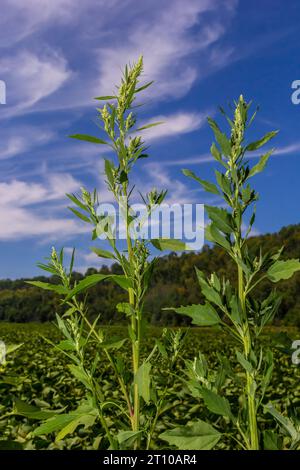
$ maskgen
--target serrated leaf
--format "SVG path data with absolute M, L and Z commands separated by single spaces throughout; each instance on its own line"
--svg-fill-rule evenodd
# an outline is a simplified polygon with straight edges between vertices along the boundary
M 117 441 L 118 439 L 119 444 L 126 444 L 127 446 L 131 446 L 135 441 L 142 433 L 142 431 L 120 431 L 117 436 Z
M 291 278 L 295 272 L 299 271 L 300 269 L 300 263 L 298 259 L 291 259 L 286 261 L 280 260 L 278 260 L 268 269 L 267 274 L 268 278 L 273 282 L 277 282 L 281 280 L 285 280 Z
M 25 281 L 26 283 L 42 289 L 47 290 L 53 291 L 59 294 L 66 294 L 68 293 L 68 289 L 65 287 L 61 285 L 57 285 L 44 282 L 40 281 Z
M 185 176 L 190 177 L 200 183 L 206 191 L 214 194 L 219 195 L 220 193 L 216 185 L 212 183 L 206 181 L 202 179 L 195 175 L 195 173 L 190 170 L 186 169 L 183 169 L 182 172 Z
M 159 438 L 166 441 L 171 445 L 175 445 L 178 449 L 183 450 L 209 450 L 213 448 L 218 442 L 221 436 L 221 434 L 209 424 L 203 421 L 199 420 L 198 421 L 189 423 L 187 425 L 178 427 L 171 430 L 168 430 L 163 433 L 159 435 Z
M 84 429 L 92 426 L 95 422 L 97 416 L 95 412 L 92 414 L 85 413 L 80 416 L 76 416 L 76 414 L 74 417 L 67 425 L 63 427 L 57 435 L 55 441 L 58 442 L 63 439 L 64 439 L 65 436 L 69 434 L 73 434 L 79 425 L 84 425 Z
M 209 303 L 201 304 L 195 305 L 195 304 L 187 306 L 182 306 L 178 308 L 170 308 L 177 313 L 182 315 L 186 315 L 192 318 L 192 323 L 199 326 L 210 326 L 218 324 L 221 321 L 216 311 Z
M 222 156 L 219 150 L 215 144 L 214 142 L 211 146 L 210 150 L 213 157 L 219 162 L 223 164 Z
M 229 251 L 231 250 L 231 245 L 229 241 L 222 235 L 221 234 L 214 223 L 212 223 L 206 227 L 205 231 L 205 235 L 207 240 L 217 244 Z
M 294 442 L 300 440 L 300 434 L 296 429 L 294 425 L 290 419 L 284 416 L 276 410 L 272 404 L 268 402 L 268 404 L 264 406 L 265 412 L 269 413 L 275 418 L 277 422 L 281 424 L 283 427 L 288 433 Z
M 87 206 L 81 201 L 73 194 L 67 193 L 66 195 L 72 202 L 83 210 L 87 211 Z
M 201 390 L 201 394 L 205 403 L 205 404 L 210 411 L 218 415 L 226 417 L 232 419 L 232 415 L 229 402 L 226 398 L 219 395 L 211 390 L 208 389 L 202 386 Z
M 267 163 L 267 162 L 274 151 L 274 149 L 272 149 L 272 150 L 263 155 L 260 159 L 258 163 L 254 166 L 252 168 L 249 173 L 249 177 L 251 177 L 257 174 L 258 173 L 263 171 Z
M 118 312 L 123 313 L 124 313 L 128 316 L 134 315 L 134 309 L 132 305 L 128 302 L 119 302 L 116 307 Z
M 225 156 L 229 156 L 231 153 L 231 145 L 230 141 L 224 133 L 222 133 L 217 124 L 213 119 L 209 118 L 208 117 L 208 122 L 214 133 L 216 139 L 220 147 L 222 152 Z
M 102 258 L 111 259 L 116 259 L 116 258 L 113 253 L 103 249 L 95 247 L 90 247 L 91 251 L 93 252 L 98 256 Z
M 224 233 L 229 234 L 231 234 L 233 230 L 232 223 L 231 215 L 224 209 L 216 207 L 205 205 L 205 208 L 207 212 L 210 219 L 215 223 L 216 227 Z
M 126 290 L 131 287 L 131 283 L 129 279 L 128 279 L 123 275 L 101 274 L 93 274 L 80 281 L 75 287 L 71 290 L 66 298 L 67 301 L 76 295 L 94 286 L 100 282 L 106 280 L 111 280 L 118 284 L 118 285 Z
M 43 410 L 38 407 L 29 404 L 18 399 L 15 399 L 14 404 L 14 408 L 13 410 L 14 414 L 26 417 L 30 419 L 35 419 L 40 420 L 47 419 L 54 416 L 63 411 L 63 409 L 61 410 L 57 410 L 53 411 L 49 410 Z
M 245 150 L 248 151 L 253 151 L 257 150 L 270 140 L 277 135 L 278 131 L 272 131 L 270 132 L 269 132 L 263 137 L 257 141 L 254 142 L 247 145 Z
M 88 217 L 77 210 L 71 207 L 68 207 L 69 210 L 80 219 L 87 223 L 91 224 L 92 222 Z

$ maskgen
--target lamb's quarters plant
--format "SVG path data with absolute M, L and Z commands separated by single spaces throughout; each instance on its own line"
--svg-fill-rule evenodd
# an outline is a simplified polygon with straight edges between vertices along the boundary
M 159 366 L 161 361 L 168 362 L 170 369 L 174 368 L 182 342 L 182 333 L 164 333 L 160 341 L 154 342 L 152 351 L 147 358 L 141 358 L 140 349 L 144 333 L 143 304 L 155 264 L 155 259 L 150 259 L 150 247 L 162 248 L 157 240 L 138 239 L 131 236 L 130 223 L 137 218 L 132 206 L 134 187 L 130 182 L 130 174 L 134 166 L 148 156 L 144 142 L 139 132 L 160 123 L 137 127 L 135 98 L 153 82 L 140 85 L 140 80 L 143 70 L 142 56 L 135 65 L 126 67 L 120 84 L 114 95 L 95 98 L 99 101 L 108 101 L 98 112 L 99 127 L 106 138 L 77 134 L 70 137 L 106 147 L 116 155 L 115 161 L 105 159 L 106 186 L 125 215 L 126 235 L 126 249 L 122 250 L 116 236 L 113 221 L 98 211 L 98 194 L 82 187 L 80 196 L 68 193 L 69 200 L 77 207 L 70 208 L 75 215 L 91 226 L 93 241 L 100 236 L 108 241 L 111 250 L 106 250 L 101 247 L 93 247 L 92 251 L 100 257 L 112 259 L 121 266 L 123 273 L 119 275 L 94 273 L 75 283 L 72 276 L 74 251 L 69 269 L 65 269 L 63 249 L 59 254 L 53 249 L 47 264 L 39 264 L 41 268 L 55 276 L 58 283 L 30 282 L 36 286 L 54 291 L 61 297 L 65 312 L 61 317 L 57 315 L 57 325 L 65 339 L 54 346 L 70 360 L 69 369 L 86 388 L 86 399 L 77 409 L 68 413 L 61 412 L 47 420 L 33 432 L 35 436 L 55 432 L 58 441 L 74 431 L 80 425 L 91 426 L 99 419 L 110 449 L 151 447 L 157 422 L 165 406 L 171 374 L 166 377 L 159 377 Z M 99 321 L 101 314 L 94 321 L 90 321 L 83 294 L 96 283 L 108 280 L 114 282 L 128 293 L 128 302 L 117 304 L 117 310 L 128 318 L 128 337 L 112 337 L 101 328 Z M 116 400 L 113 389 L 110 398 L 106 399 L 101 386 L 101 363 L 104 355 L 109 362 L 112 372 L 117 378 L 124 401 Z M 148 215 L 163 202 L 167 192 L 154 189 L 141 197 L 147 207 Z M 126 357 L 118 350 L 125 344 L 132 349 L 132 365 L 129 353 Z M 95 349 L 92 363 L 86 360 L 86 349 L 91 346 Z M 174 248 L 174 240 L 163 240 L 163 249 Z M 178 241 L 175 247 L 182 248 L 183 244 Z
M 202 399 L 210 412 L 233 424 L 236 430 L 231 437 L 239 442 L 241 448 L 251 450 L 264 449 L 279 449 L 287 446 L 286 435 L 290 437 L 289 446 L 294 449 L 300 444 L 300 430 L 299 421 L 281 415 L 271 403 L 267 403 L 265 399 L 266 391 L 271 379 L 274 365 L 272 351 L 260 346 L 259 337 L 265 326 L 272 321 L 279 307 L 280 299 L 275 290 L 260 301 L 256 296 L 256 288 L 262 280 L 268 279 L 273 283 L 289 278 L 300 269 L 299 259 L 281 260 L 282 249 L 275 253 L 249 252 L 247 245 L 247 240 L 255 220 L 255 209 L 258 194 L 250 185 L 251 178 L 263 171 L 273 150 L 262 155 L 256 164 L 250 166 L 248 158 L 276 135 L 276 131 L 267 133 L 263 138 L 251 143 L 246 142 L 246 132 L 255 117 L 255 112 L 250 119 L 248 115 L 250 106 L 241 95 L 235 106 L 234 115 L 230 119 L 222 109 L 230 128 L 229 136 L 221 130 L 216 122 L 209 117 L 208 121 L 217 142 L 211 145 L 211 153 L 221 168 L 215 171 L 216 183 L 211 183 L 203 180 L 189 170 L 184 169 L 183 173 L 199 182 L 205 190 L 224 199 L 221 207 L 207 205 L 206 209 L 210 222 L 206 230 L 206 239 L 223 248 L 235 263 L 237 272 L 237 285 L 233 285 L 225 278 L 220 278 L 214 273 L 207 279 L 202 271 L 195 269 L 202 293 L 206 300 L 204 304 L 185 306 L 174 309 L 178 314 L 187 315 L 192 318 L 192 323 L 199 326 L 218 326 L 236 341 L 236 360 L 243 373 L 235 372 L 227 357 L 219 356 L 221 368 L 217 373 L 210 373 L 206 360 L 201 354 L 192 362 L 187 363 L 187 383 L 193 395 Z M 185 449 L 189 442 L 196 442 L 196 437 L 200 437 L 208 425 L 197 421 L 183 428 L 167 431 L 161 435 L 164 440 Z M 228 380 L 235 381 L 241 393 L 233 404 L 223 395 Z M 213 447 L 221 436 L 209 431 L 210 440 L 197 440 L 197 445 Z M 264 423 L 266 414 L 271 414 L 278 424 L 278 429 L 266 429 Z

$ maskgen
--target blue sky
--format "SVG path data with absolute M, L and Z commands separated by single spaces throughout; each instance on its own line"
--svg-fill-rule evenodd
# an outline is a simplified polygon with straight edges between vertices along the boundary
M 300 107 L 291 102 L 292 82 L 300 78 L 299 41 L 300 8 L 298 0 L 253 0 L 249 2 L 233 0 L 97 0 L 2 0 L 0 23 L 0 79 L 5 81 L 7 88 L 7 104 L 0 106 L 0 278 L 28 277 L 40 273 L 34 264 L 47 256 L 52 245 L 78 248 L 77 269 L 101 265 L 101 260 L 89 253 L 90 235 L 85 225 L 74 219 L 68 210 L 65 192 L 76 192 L 83 184 L 92 190 L 96 186 L 102 200 L 108 202 L 109 196 L 102 179 L 104 149 L 67 138 L 71 133 L 96 133 L 94 96 L 110 93 L 117 82 L 123 65 L 143 54 L 145 61 L 145 80 L 156 80 L 146 99 L 146 104 L 141 111 L 141 122 L 154 118 L 165 121 L 164 125 L 147 131 L 145 137 L 150 146 L 150 157 L 135 174 L 136 187 L 147 191 L 154 186 L 169 189 L 169 200 L 180 202 L 208 202 L 207 198 L 197 185 L 181 175 L 181 168 L 188 167 L 203 177 L 212 177 L 214 168 L 208 153 L 213 137 L 205 119 L 209 115 L 215 116 L 218 105 L 225 106 L 242 93 L 248 99 L 261 107 L 251 134 L 255 138 L 270 130 L 281 129 L 273 144 L 277 149 L 265 173 L 256 178 L 256 186 L 261 198 L 257 213 L 256 233 L 275 231 L 285 225 L 299 222 L 299 197 Z

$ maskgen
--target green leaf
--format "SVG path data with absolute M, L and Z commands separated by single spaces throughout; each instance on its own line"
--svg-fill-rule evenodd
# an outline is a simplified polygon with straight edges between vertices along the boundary
M 263 137 L 257 141 L 254 142 L 247 145 L 245 150 L 248 151 L 253 151 L 257 150 L 274 137 L 276 136 L 279 131 L 272 131 L 270 132 L 269 132 Z
M 73 419 L 72 415 L 67 414 L 63 414 L 54 417 L 46 421 L 34 430 L 32 434 L 33 436 L 37 436 L 46 435 L 53 432 L 57 431 L 61 429 L 71 422 Z
M 97 144 L 108 144 L 107 142 L 102 139 L 84 134 L 75 134 L 68 137 L 73 138 L 79 140 L 80 140 Z
M 24 343 L 20 343 L 22 344 L 7 344 L 6 347 L 6 355 L 8 355 L 15 351 L 21 347 L 22 347 Z
M 230 141 L 224 133 L 222 133 L 217 124 L 213 119 L 209 118 L 208 117 L 208 122 L 214 133 L 216 139 L 220 147 L 222 152 L 225 156 L 229 156 L 231 153 L 231 145 Z
M 121 348 L 125 343 L 127 340 L 127 338 L 119 339 L 114 339 L 112 337 L 110 341 L 105 341 L 99 344 L 100 347 L 107 350 L 113 349 L 117 350 Z
M 205 208 L 207 212 L 210 219 L 215 223 L 216 227 L 224 233 L 229 234 L 231 234 L 233 230 L 232 223 L 232 219 L 230 214 L 224 209 L 216 207 L 205 205 Z
M 95 247 L 90 247 L 91 251 L 95 253 L 98 256 L 102 258 L 111 259 L 116 259 L 116 258 L 113 253 L 106 250 Z
M 42 289 L 47 290 L 53 291 L 59 294 L 66 294 L 68 293 L 68 289 L 65 287 L 61 285 L 57 285 L 44 282 L 40 281 L 25 281 L 26 283 Z
M 199 326 L 210 326 L 218 324 L 221 321 L 217 313 L 213 307 L 208 303 L 201 304 L 195 305 L 195 304 L 188 306 L 182 306 L 178 308 L 168 308 L 168 310 L 173 310 L 179 314 L 186 315 L 192 318 L 192 323 Z
M 280 260 L 278 260 L 268 269 L 267 274 L 268 278 L 274 283 L 279 281 L 288 279 L 292 277 L 294 273 L 300 270 L 300 263 L 298 259 L 291 259 L 286 261 Z
M 219 195 L 220 193 L 216 185 L 214 184 L 201 179 L 195 175 L 195 173 L 190 170 L 186 169 L 183 169 L 182 172 L 185 176 L 193 178 L 195 180 L 201 184 L 206 191 L 214 194 Z
M 161 251 L 167 250 L 176 251 L 184 251 L 188 249 L 188 245 L 184 242 L 180 240 L 174 239 L 153 239 L 149 241 L 151 242 L 151 244 L 157 249 Z
M 158 125 L 160 125 L 164 123 L 163 121 L 159 122 L 151 123 L 147 125 L 145 125 L 137 129 L 136 130 L 136 131 L 140 131 L 145 130 L 149 128 L 154 127 Z
M 151 81 L 149 82 L 144 85 L 140 87 L 135 90 L 136 93 L 140 92 L 146 89 L 154 83 L 154 81 Z
M 97 410 L 92 407 L 88 402 L 84 402 L 75 410 L 67 414 L 58 415 L 51 418 L 46 421 L 32 432 L 33 436 L 45 435 L 56 431 L 60 431 L 56 438 L 56 441 L 63 439 L 66 435 L 74 432 L 78 426 L 82 424 L 86 427 L 93 425 L 98 414 Z
M 71 207 L 68 207 L 68 209 L 72 211 L 76 216 L 85 222 L 90 223 L 91 225 L 92 221 L 89 218 L 80 212 L 75 209 Z
M 285 417 L 276 410 L 271 403 L 268 403 L 268 404 L 264 406 L 265 412 L 269 413 L 275 418 L 277 422 L 281 424 L 283 427 L 288 433 L 294 442 L 300 440 L 300 434 L 296 429 L 294 425 L 290 419 L 286 417 Z
M 95 422 L 97 416 L 95 411 L 94 410 L 94 414 L 86 414 L 86 411 L 83 415 L 77 416 L 75 415 L 73 419 L 65 426 L 62 428 L 56 437 L 55 441 L 58 442 L 63 439 L 64 439 L 65 436 L 69 434 L 73 434 L 79 425 L 84 425 L 84 429 L 85 429 L 92 426 Z
M 171 445 L 175 445 L 178 449 L 185 450 L 209 450 L 213 448 L 218 442 L 221 436 L 221 434 L 209 424 L 203 421 L 199 420 L 198 421 L 192 422 L 186 425 L 175 428 L 171 430 L 168 430 L 163 433 L 159 435 L 159 438 L 166 441 Z
M 113 162 L 107 159 L 105 159 L 105 173 L 107 177 L 108 182 L 112 188 L 114 185 L 114 175 L 113 171 L 114 167 Z
M 13 412 L 14 414 L 26 417 L 30 419 L 35 419 L 40 420 L 47 419 L 54 416 L 63 411 L 63 409 L 61 410 L 57 410 L 53 411 L 49 410 L 43 410 L 38 407 L 28 404 L 18 399 L 15 399 Z
M 91 379 L 90 378 L 87 374 L 83 367 L 79 365 L 69 364 L 68 366 L 71 372 L 77 380 L 83 384 L 87 389 L 92 391 Z
M 219 150 L 215 144 L 214 142 L 211 146 L 210 150 L 212 155 L 215 159 L 216 160 L 221 163 L 224 164 L 223 159 L 222 161 L 222 156 Z
M 231 251 L 231 245 L 229 241 L 223 236 L 221 234 L 214 223 L 212 223 L 206 227 L 205 231 L 205 235 L 207 240 L 217 244 L 224 248 L 228 251 Z
M 135 383 L 138 387 L 139 395 L 143 398 L 146 403 L 149 403 L 150 399 L 150 376 L 151 364 L 148 362 L 144 362 L 139 368 L 136 374 L 135 379 Z
M 264 431 L 263 432 L 263 436 L 264 450 L 279 450 L 280 448 L 279 437 L 276 433 L 271 430 L 266 430 Z
M 223 307 L 222 301 L 221 297 L 219 293 L 213 286 L 209 285 L 205 279 L 203 272 L 201 271 L 196 267 L 196 272 L 197 278 L 201 288 L 202 293 L 209 302 L 213 303 L 221 308 Z
M 128 279 L 123 275 L 99 274 L 93 274 L 88 276 L 84 279 L 79 282 L 69 293 L 66 298 L 67 301 L 76 295 L 94 286 L 98 283 L 105 280 L 111 280 L 118 284 L 118 285 L 126 290 L 131 287 L 131 283 L 129 279 Z
M 128 302 L 119 302 L 116 307 L 118 312 L 123 313 L 124 313 L 128 316 L 130 316 L 134 315 L 134 309 L 132 305 Z
M 223 193 L 227 194 L 227 195 L 231 193 L 231 187 L 229 178 L 225 175 L 217 170 L 215 170 L 216 179 Z
M 205 403 L 205 404 L 210 411 L 218 415 L 220 415 L 232 419 L 232 415 L 229 402 L 226 398 L 221 396 L 210 390 L 202 386 L 201 390 L 201 394 Z
M 126 444 L 126 446 L 131 446 L 142 433 L 142 431 L 120 431 L 117 436 L 117 439 L 120 445 L 122 444 Z
M 95 97 L 94 99 L 99 100 L 105 101 L 108 100 L 116 99 L 118 97 L 114 95 L 108 95 L 106 96 Z
M 254 166 L 252 168 L 249 173 L 249 177 L 251 177 L 257 174 L 258 173 L 263 171 L 271 155 L 274 151 L 274 149 L 272 149 L 261 157 L 258 163 Z
M 237 360 L 247 372 L 252 373 L 253 369 L 253 368 L 250 362 L 245 358 L 243 354 L 242 354 L 238 351 L 236 351 Z
M 73 194 L 67 193 L 66 195 L 72 202 L 83 210 L 87 211 L 87 206 L 83 203 Z

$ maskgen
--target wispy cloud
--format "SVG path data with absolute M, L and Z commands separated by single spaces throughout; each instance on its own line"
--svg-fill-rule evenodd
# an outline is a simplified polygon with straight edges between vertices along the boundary
M 109 87 L 119 73 L 120 68 L 134 57 L 138 57 L 141 53 L 144 55 L 146 76 L 150 75 L 156 82 L 155 88 L 149 91 L 151 96 L 167 98 L 180 97 L 187 93 L 195 82 L 201 75 L 201 71 L 190 59 L 193 54 L 202 52 L 201 65 L 207 74 L 209 67 L 214 65 L 214 60 L 210 63 L 211 57 L 207 54 L 210 49 L 225 32 L 228 19 L 232 14 L 237 2 L 231 1 L 225 3 L 217 0 L 191 0 L 184 2 L 177 0 L 164 2 L 144 2 L 144 13 L 134 25 L 128 22 L 129 27 L 126 33 L 126 42 L 123 38 L 112 46 L 101 47 L 98 52 L 98 57 L 101 75 L 99 82 L 99 89 L 109 92 Z M 201 25 L 195 32 L 192 28 Z M 153 3 L 158 4 L 156 9 Z M 213 16 L 207 16 L 213 12 Z
M 55 137 L 55 132 L 44 127 L 37 127 L 26 125 L 16 125 L 12 128 L 7 128 L 3 127 L 0 132 L 0 160 L 8 159 L 19 155 L 23 155 L 32 149 L 37 149 L 46 144 Z
M 184 96 L 198 79 L 204 78 L 214 68 L 226 65 L 229 52 L 223 53 L 218 41 L 225 34 L 236 7 L 236 0 L 229 0 L 225 3 L 220 0 L 167 0 L 163 2 L 156 0 L 145 0 L 139 4 L 134 0 L 85 0 L 54 0 L 50 3 L 42 0 L 3 0 L 2 10 L 6 12 L 0 19 L 0 37 L 3 50 L 0 62 L 0 75 L 8 84 L 8 104 L 3 115 L 9 117 L 35 111 L 73 108 L 91 105 L 91 97 L 109 92 L 124 65 L 143 54 L 145 62 L 145 79 L 151 76 L 156 82 L 155 87 L 149 89 L 149 97 L 171 98 Z M 66 31 L 72 38 L 71 48 L 68 41 L 55 41 Z
M 69 237 L 86 231 L 86 228 L 72 219 L 61 215 L 59 206 L 56 204 L 65 196 L 65 192 L 69 192 L 77 190 L 80 184 L 70 174 L 53 174 L 43 183 L 27 182 L 16 180 L 6 183 L 0 183 L 0 215 L 1 223 L 0 240 L 16 240 L 34 236 L 44 236 L 47 240 L 52 239 L 58 239 L 63 236 Z
M 21 114 L 31 109 L 38 103 L 58 90 L 71 76 L 71 72 L 64 57 L 54 50 L 48 50 L 47 54 L 37 55 L 25 50 L 12 55 L 2 56 L 0 60 L 0 74 L 8 85 L 7 88 L 8 98 L 7 96 L 8 105 L 3 112 L 3 117 L 10 117 Z
M 141 126 L 157 122 L 162 122 L 162 124 L 148 129 L 143 132 L 146 140 L 149 141 L 165 138 L 169 138 L 177 135 L 189 133 L 194 131 L 198 129 L 204 124 L 206 117 L 206 113 L 188 112 L 179 112 L 173 115 L 165 116 L 163 115 L 155 116 L 146 122 L 141 124 Z

